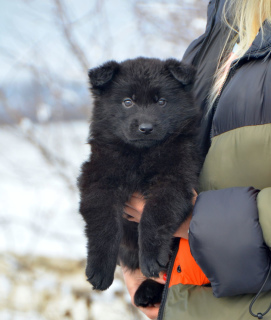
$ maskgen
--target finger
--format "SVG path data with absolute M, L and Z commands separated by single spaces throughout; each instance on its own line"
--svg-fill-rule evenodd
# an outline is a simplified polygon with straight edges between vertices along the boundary
M 192 189 L 192 191 L 195 197 L 196 196 L 198 195 L 196 191 L 194 190 L 196 189 Z
M 138 223 L 138 221 L 135 221 L 137 220 L 133 217 L 129 215 L 124 212 L 123 214 L 123 218 L 124 218 L 129 221 L 132 222 L 137 222 Z
M 127 216 L 123 216 L 130 221 L 134 221 L 139 223 L 139 222 L 141 218 L 141 214 L 136 210 L 128 205 L 127 204 L 124 208 L 124 212 L 126 215 Z
M 132 196 L 127 204 L 131 207 L 138 211 L 138 212 L 142 214 L 142 213 L 144 209 L 145 204 L 145 200 L 143 196 L 139 195 L 140 196 L 136 196 L 132 195 Z
M 192 191 L 194 195 L 192 199 L 192 203 L 194 206 L 198 195 L 197 193 L 193 188 Z

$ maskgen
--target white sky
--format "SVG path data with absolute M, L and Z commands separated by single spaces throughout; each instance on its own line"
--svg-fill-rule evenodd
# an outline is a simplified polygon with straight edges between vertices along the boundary
M 49 69 L 53 72 L 75 79 L 81 79 L 82 75 L 80 66 L 71 54 L 59 30 L 53 1 L 47 0 L 1 0 L 0 5 L 0 84 L 11 81 L 15 78 L 20 79 L 27 77 L 27 72 L 21 65 L 28 66 L 32 64 L 37 65 L 45 70 Z M 105 5 L 101 15 L 94 16 L 89 14 L 93 6 L 93 1 L 79 0 L 63 1 L 67 5 L 70 19 L 76 26 L 74 36 L 87 54 L 90 68 L 110 59 L 122 60 L 144 55 L 165 58 L 174 56 L 180 59 L 185 48 L 177 47 L 171 43 L 162 40 L 158 35 L 148 34 L 148 38 L 142 39 L 138 30 L 138 22 L 133 14 L 132 8 L 133 2 L 124 0 L 104 1 Z M 137 1 L 138 6 L 149 8 L 159 16 L 167 15 L 166 10 L 178 10 L 178 6 L 174 6 L 168 1 L 167 8 L 153 0 Z M 90 35 L 95 35 L 93 40 Z

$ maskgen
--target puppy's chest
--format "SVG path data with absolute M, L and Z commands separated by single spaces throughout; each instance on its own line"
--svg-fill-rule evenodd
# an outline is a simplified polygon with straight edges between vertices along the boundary
M 157 165 L 148 161 L 139 157 L 130 160 L 127 165 L 126 168 L 123 167 L 126 179 L 125 178 L 125 183 L 130 186 L 137 189 L 141 189 L 142 186 L 149 183 L 150 180 L 159 173 L 159 169 Z
M 126 176 L 126 181 L 127 185 L 129 185 L 135 190 L 144 192 L 154 185 L 158 183 L 161 178 L 166 175 L 173 170 L 176 170 L 177 174 L 177 168 L 180 162 L 176 157 L 170 157 L 168 154 L 154 153 L 152 154 L 142 155 L 135 158 L 130 162 L 130 166 L 127 167 Z

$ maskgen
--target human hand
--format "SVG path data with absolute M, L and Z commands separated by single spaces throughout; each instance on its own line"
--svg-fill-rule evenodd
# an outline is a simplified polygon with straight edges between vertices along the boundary
M 124 208 L 124 217 L 130 221 L 136 222 L 139 223 L 144 209 L 145 203 L 146 202 L 142 194 L 135 192 L 131 197 L 129 201 L 126 204 Z M 179 237 L 183 238 L 188 239 L 188 233 L 190 222 L 192 218 L 192 212 L 188 217 L 181 225 L 174 234 L 175 237 Z M 193 193 L 194 195 L 192 199 L 192 203 L 194 207 L 198 195 L 194 189 L 193 188 Z
M 141 283 L 147 279 L 142 273 L 140 269 L 133 271 L 130 270 L 125 267 L 121 266 L 122 268 L 123 275 L 128 291 L 130 295 L 132 304 L 135 305 L 134 300 L 135 293 L 141 284 Z M 153 305 L 155 306 L 142 307 L 138 307 L 147 317 L 154 320 L 158 317 L 159 307 L 160 307 L 160 303 L 158 304 Z M 162 271 L 159 276 L 159 278 L 154 278 L 152 279 L 162 284 L 166 284 L 166 280 L 164 278 L 164 274 Z
M 137 192 L 134 192 L 128 202 L 126 202 L 124 209 L 124 216 L 127 220 L 139 223 L 144 209 L 145 203 L 146 202 L 143 195 Z

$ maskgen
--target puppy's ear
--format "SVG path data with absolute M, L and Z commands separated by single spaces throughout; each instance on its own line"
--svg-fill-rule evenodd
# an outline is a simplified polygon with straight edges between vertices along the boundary
M 194 82 L 196 73 L 196 69 L 191 65 L 186 64 L 180 61 L 173 59 L 168 59 L 164 62 L 166 67 L 173 76 L 174 78 L 180 82 L 185 86 L 187 86 L 191 88 Z
M 105 85 L 112 80 L 116 72 L 117 72 L 119 68 L 119 64 L 115 61 L 109 61 L 102 65 L 102 66 L 94 68 L 89 70 L 88 74 L 90 82 L 92 88 L 97 89 L 101 88 Z

